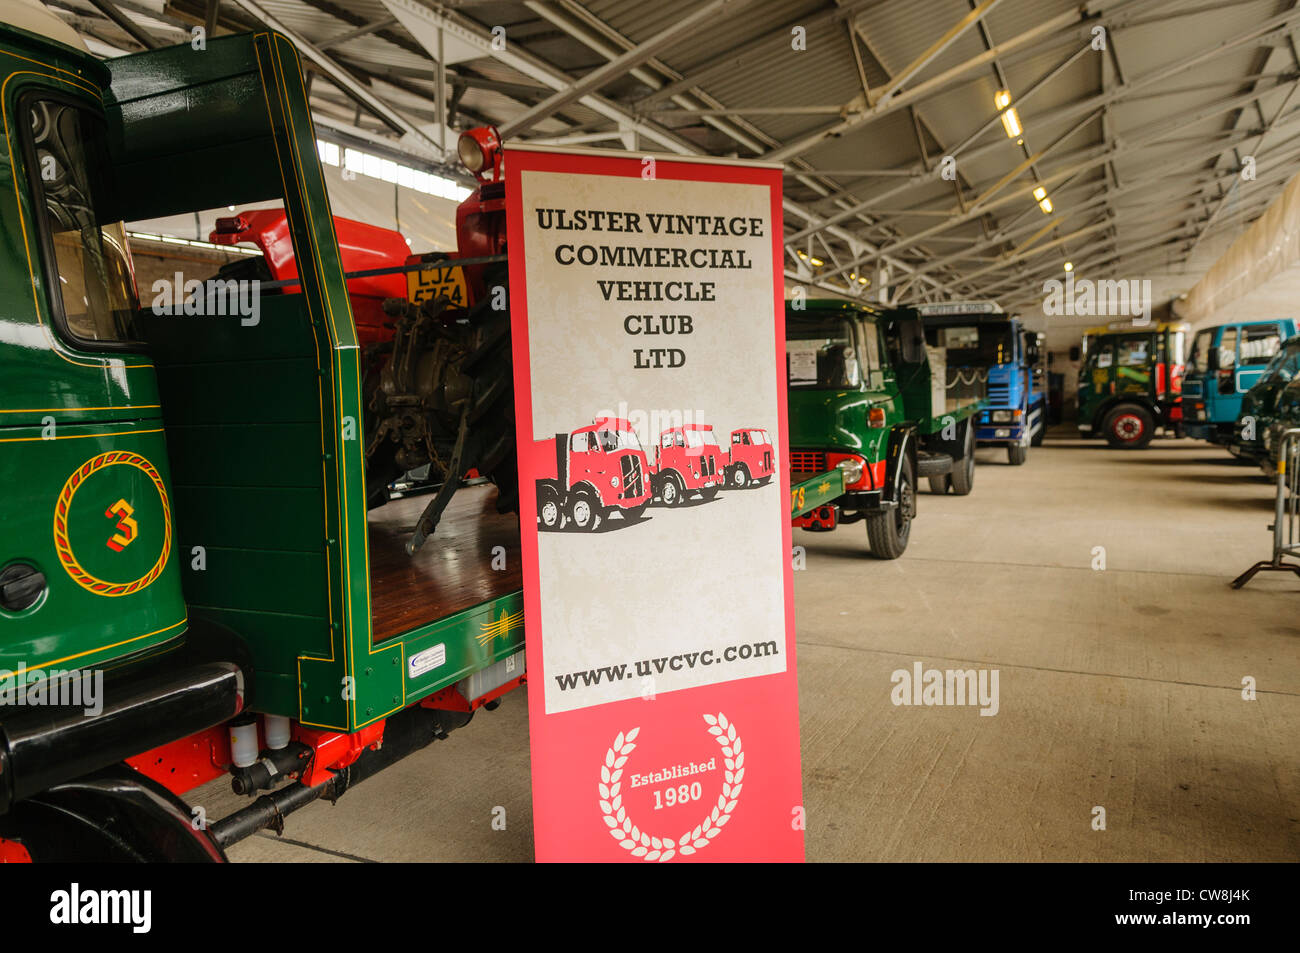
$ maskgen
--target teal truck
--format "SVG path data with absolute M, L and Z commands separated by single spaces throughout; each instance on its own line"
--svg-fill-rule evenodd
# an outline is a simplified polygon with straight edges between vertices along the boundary
M 1290 318 L 1228 323 L 1197 330 L 1192 341 L 1183 383 L 1184 431 L 1190 437 L 1225 446 L 1233 444 L 1236 420 L 1243 412 L 1243 398 L 1262 378 L 1285 340 L 1296 334 L 1296 322 Z
M 871 552 L 879 558 L 896 559 L 906 549 L 915 512 L 917 479 L 928 478 L 933 491 L 966 495 L 973 487 L 976 417 L 985 400 L 983 389 L 948 385 L 940 353 L 926 347 L 922 324 L 914 309 L 882 311 L 840 299 L 787 303 L 786 334 L 792 517 L 795 527 L 826 532 L 846 523 L 865 522 Z

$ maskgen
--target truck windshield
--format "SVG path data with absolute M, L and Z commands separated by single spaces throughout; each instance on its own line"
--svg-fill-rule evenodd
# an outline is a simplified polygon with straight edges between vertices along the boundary
M 1260 378 L 1260 382 L 1277 380 L 1288 382 L 1293 379 L 1300 366 L 1300 346 L 1292 346 L 1279 351 L 1272 358 Z
M 64 100 L 40 98 L 27 101 L 30 144 L 34 163 L 31 178 L 37 199 L 36 205 L 49 260 L 51 303 L 67 334 L 79 344 L 120 344 L 138 340 L 135 325 L 136 294 L 124 224 L 106 219 L 102 210 L 113 203 L 103 121 L 86 109 Z
M 620 450 L 641 450 L 642 448 L 635 433 L 629 430 L 599 429 L 593 435 L 601 452 L 612 452 Z
M 823 320 L 790 320 L 787 324 L 786 343 L 788 382 L 791 387 L 833 388 L 856 387 L 861 383 L 862 373 L 861 363 L 856 349 L 852 323 L 836 317 Z
M 946 348 L 947 361 L 950 366 L 990 366 L 1013 361 L 1014 351 L 1011 324 L 1007 322 L 963 325 L 951 325 L 926 328 L 927 343 L 931 346 Z
M 697 448 L 707 445 L 713 445 L 717 443 L 716 439 L 711 429 L 705 430 L 685 430 L 685 436 L 688 447 Z
M 766 431 L 760 430 L 753 430 L 748 432 L 752 444 L 757 445 L 765 445 L 771 443 Z

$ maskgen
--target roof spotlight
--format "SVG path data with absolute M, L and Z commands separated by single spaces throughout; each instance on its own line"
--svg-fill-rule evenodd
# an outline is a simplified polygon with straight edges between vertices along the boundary
M 482 181 L 490 169 L 495 180 L 500 178 L 502 155 L 500 135 L 494 127 L 476 127 L 460 134 L 457 147 L 458 157 L 466 169 Z

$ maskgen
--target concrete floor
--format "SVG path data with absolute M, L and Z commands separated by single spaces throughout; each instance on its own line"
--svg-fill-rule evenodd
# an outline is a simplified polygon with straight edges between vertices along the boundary
M 812 860 L 1231 861 L 1300 860 L 1300 618 L 1300 580 L 1289 574 L 1262 575 L 1240 592 L 1227 585 L 1236 574 L 1269 553 L 1272 486 L 1221 451 L 1190 441 L 1159 441 L 1145 452 L 1116 452 L 1061 432 L 1019 469 L 1007 466 L 1003 451 L 984 450 L 970 498 L 922 496 L 909 551 L 895 563 L 869 559 L 860 523 L 824 535 L 796 531 L 795 542 L 807 548 L 807 570 L 795 574 L 808 859 Z M 259 834 L 230 850 L 236 861 L 527 861 L 532 855 L 526 699 L 517 692 L 463 730 L 368 781 L 334 805 L 316 803 L 290 818 L 285 838 Z M 890 673 L 919 661 L 926 668 L 997 668 L 1001 711 L 982 718 L 975 708 L 893 706 Z M 240 803 L 219 780 L 195 797 L 215 818 Z M 1257 680 L 1257 700 L 1242 700 L 1244 676 Z M 1106 808 L 1106 831 L 1091 829 L 1095 806 Z M 493 809 L 506 808 L 506 831 L 492 829 Z M 1093 570 L 1094 547 L 1105 547 L 1105 570 Z

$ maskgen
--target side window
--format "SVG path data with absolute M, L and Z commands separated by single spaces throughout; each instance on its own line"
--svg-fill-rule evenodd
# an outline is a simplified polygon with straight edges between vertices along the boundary
M 1192 351 L 1188 361 L 1188 371 L 1194 373 L 1202 373 L 1208 371 L 1210 366 L 1209 357 L 1213 332 L 1210 328 L 1197 333 L 1193 341 Z
M 1243 365 L 1265 365 L 1275 355 L 1281 345 L 1281 338 L 1277 325 L 1259 325 L 1245 328 L 1240 345 L 1239 361 Z
M 733 445 L 738 444 L 742 442 L 742 433 L 733 433 L 731 436 L 731 441 Z
M 1224 330 L 1218 350 L 1218 369 L 1227 370 L 1234 368 L 1237 362 L 1237 348 L 1238 330 L 1235 326 Z
M 588 432 L 574 433 L 571 439 L 571 452 L 586 452 L 588 449 Z
M 673 444 L 673 435 L 671 432 L 667 432 L 661 435 L 661 446 L 664 448 L 670 448 Z
M 874 322 L 864 322 L 861 329 L 864 338 L 867 366 L 865 370 L 868 376 L 868 386 L 872 389 L 878 389 L 884 386 L 884 373 L 881 365 L 880 352 L 880 331 L 878 325 Z
M 1099 369 L 1111 368 L 1114 356 L 1112 342 L 1107 341 L 1095 348 L 1096 362 L 1095 366 Z
M 56 322 L 74 342 L 86 347 L 122 345 L 139 339 L 135 325 L 136 293 L 124 226 L 103 214 L 114 202 L 103 122 L 88 110 L 67 100 L 43 96 L 24 99 L 23 108 L 28 124 L 27 152 L 38 226 L 46 260 L 46 279 Z

